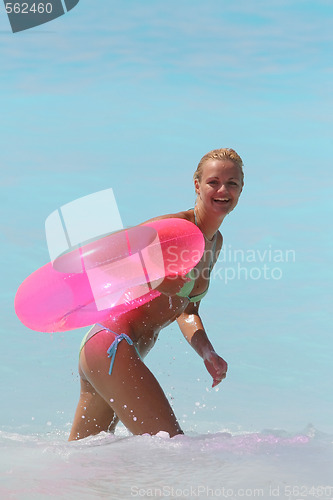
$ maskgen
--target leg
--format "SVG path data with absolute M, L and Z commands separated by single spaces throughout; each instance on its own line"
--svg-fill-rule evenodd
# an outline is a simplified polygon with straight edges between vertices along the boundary
M 114 338 L 110 333 L 104 330 L 91 338 L 83 348 L 80 359 L 80 366 L 85 377 L 104 402 L 103 409 L 107 403 L 128 429 L 134 434 L 155 434 L 162 430 L 173 436 L 182 432 L 171 407 L 165 395 L 156 379 L 137 354 L 136 349 L 125 341 L 119 343 L 111 376 L 109 373 L 110 361 L 107 356 L 106 352 Z M 100 399 L 96 409 L 100 411 Z M 101 415 L 97 411 L 99 424 Z M 93 415 L 89 413 L 89 421 Z M 83 401 L 83 406 L 87 406 Z M 108 413 L 109 418 L 112 413 Z
M 69 441 L 81 439 L 90 435 L 94 435 L 106 430 L 114 431 L 116 425 L 119 420 L 110 406 L 95 390 L 88 381 L 81 377 L 81 390 L 79 402 L 76 411 L 69 439 Z

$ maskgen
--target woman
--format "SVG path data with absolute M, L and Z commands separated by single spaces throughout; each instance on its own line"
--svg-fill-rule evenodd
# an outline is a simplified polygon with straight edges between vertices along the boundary
M 143 362 L 145 356 L 155 343 L 161 329 L 176 320 L 183 335 L 203 360 L 206 367 L 213 379 L 213 387 L 221 382 L 226 376 L 227 364 L 215 351 L 206 334 L 198 311 L 201 300 L 207 291 L 210 272 L 217 259 L 222 246 L 222 236 L 218 229 L 224 219 L 236 206 L 243 187 L 243 161 L 233 149 L 218 149 L 207 153 L 201 160 L 194 175 L 194 182 L 197 198 L 195 208 L 182 212 L 162 217 L 176 217 L 186 219 L 196 224 L 205 237 L 205 251 L 192 276 L 169 280 L 165 279 L 157 289 L 162 294 L 147 303 L 116 318 L 111 317 L 107 324 L 94 326 L 86 336 L 80 353 L 79 370 L 81 381 L 81 393 L 69 440 L 77 440 L 100 432 L 114 429 L 119 419 L 134 434 L 155 434 L 162 430 L 168 432 L 170 437 L 183 433 L 170 405 L 163 391 L 154 376 Z

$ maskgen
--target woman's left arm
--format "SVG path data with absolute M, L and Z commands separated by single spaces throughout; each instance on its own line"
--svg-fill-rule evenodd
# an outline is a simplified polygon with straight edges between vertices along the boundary
M 213 379 L 212 388 L 217 385 L 226 377 L 227 367 L 227 362 L 217 354 L 208 338 L 198 312 L 199 302 L 197 303 L 189 303 L 185 310 L 177 319 L 178 324 L 182 333 L 186 339 L 203 360 L 206 367 Z

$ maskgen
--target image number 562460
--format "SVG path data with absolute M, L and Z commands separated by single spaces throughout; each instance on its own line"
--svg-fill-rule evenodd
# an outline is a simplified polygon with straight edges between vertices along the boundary
M 4 0 L 5 10 L 6 10 L 13 33 L 29 29 L 51 21 L 63 15 L 67 12 L 75 7 L 79 2 L 79 0 L 55 0 L 41 1 L 31 0 L 8 2 Z
M 46 3 L 40 2 L 35 2 L 30 5 L 26 2 L 21 3 L 17 2 L 13 3 L 14 2 L 5 2 L 5 6 L 7 14 L 27 14 L 31 13 L 35 14 L 37 13 L 41 14 L 43 13 L 52 14 L 53 6 L 51 2 Z

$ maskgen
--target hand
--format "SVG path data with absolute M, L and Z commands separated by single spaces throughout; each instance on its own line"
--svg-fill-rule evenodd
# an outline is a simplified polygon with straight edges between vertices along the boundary
M 226 373 L 228 368 L 226 361 L 219 356 L 217 354 L 215 351 L 210 351 L 204 358 L 204 363 L 208 371 L 213 378 L 213 382 L 212 387 L 214 387 L 220 383 L 226 377 Z

